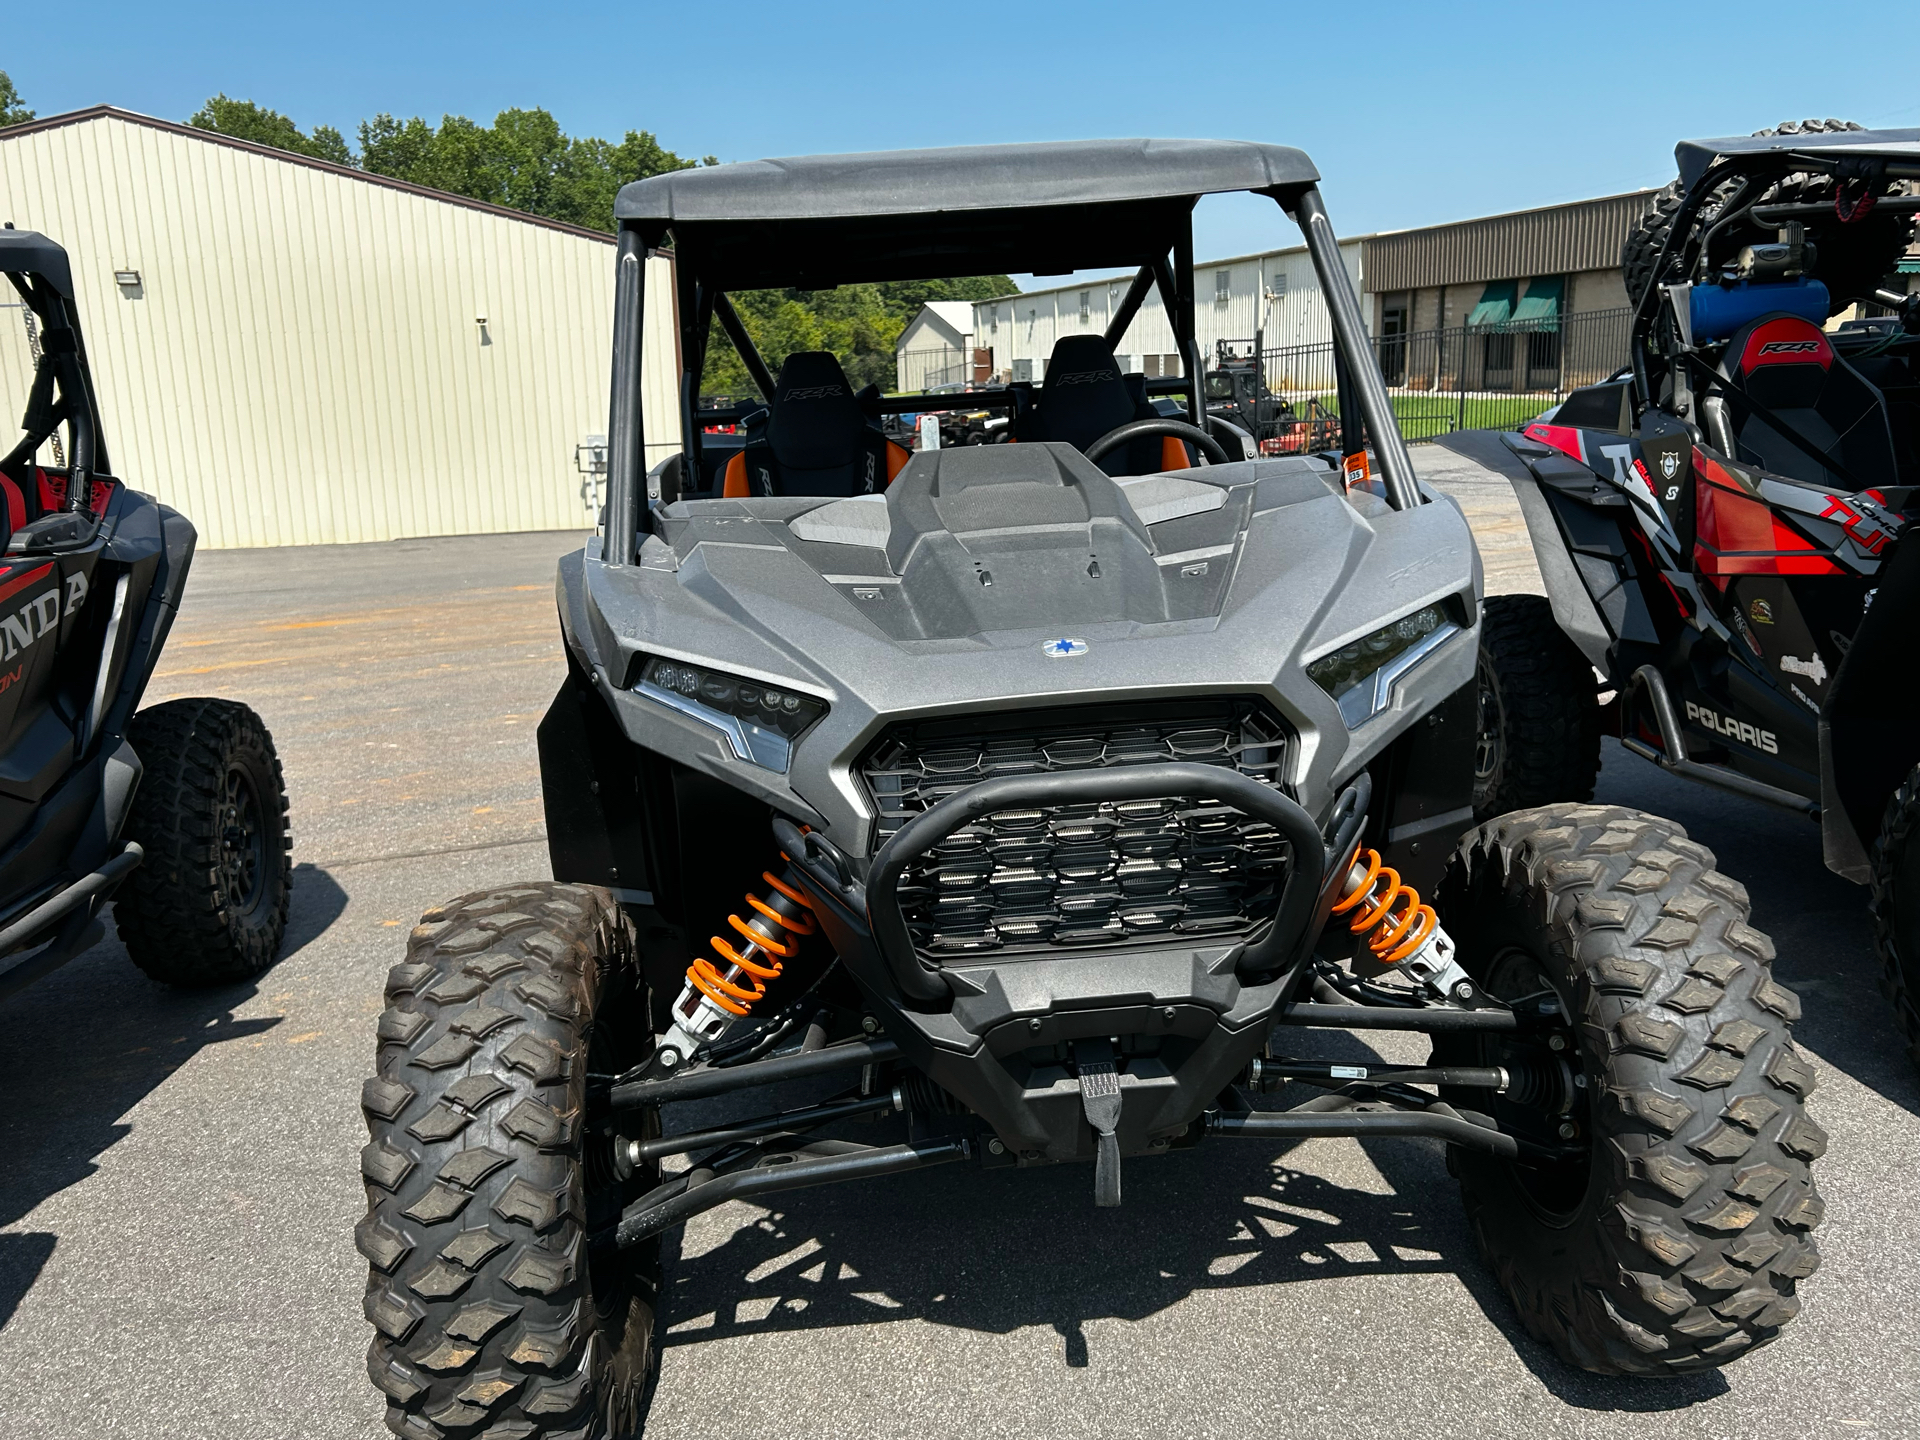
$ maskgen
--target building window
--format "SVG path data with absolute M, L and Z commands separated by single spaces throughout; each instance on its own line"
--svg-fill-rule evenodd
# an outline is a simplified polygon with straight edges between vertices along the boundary
M 1228 304 L 1231 294 L 1232 271 L 1227 269 L 1216 271 L 1215 280 L 1215 305 L 1223 305 Z
M 1281 300 L 1287 297 L 1287 274 L 1283 271 L 1269 277 L 1267 284 L 1267 299 L 1272 300 Z
M 989 333 L 997 336 L 998 326 L 998 309 L 996 305 L 990 309 L 989 316 Z
M 1079 317 L 1083 322 L 1089 319 L 1091 307 L 1091 291 L 1080 291 L 1078 298 L 1078 311 Z

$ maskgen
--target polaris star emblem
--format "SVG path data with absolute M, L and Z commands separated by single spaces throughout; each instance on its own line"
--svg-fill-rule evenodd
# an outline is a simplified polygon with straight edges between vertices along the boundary
M 1080 656 L 1088 653 L 1089 645 L 1084 639 L 1072 638 L 1060 638 L 1044 642 L 1042 646 L 1043 653 L 1050 658 L 1067 658 Z
M 1666 479 L 1670 480 L 1674 478 L 1679 468 L 1679 454 L 1675 451 L 1669 451 L 1662 455 L 1660 462 L 1663 475 Z

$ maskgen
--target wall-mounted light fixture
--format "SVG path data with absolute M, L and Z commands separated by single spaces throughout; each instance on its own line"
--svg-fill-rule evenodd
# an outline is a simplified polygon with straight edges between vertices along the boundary
M 483 347 L 489 346 L 493 343 L 490 336 L 488 316 L 482 314 L 475 317 L 479 343 Z
M 139 288 L 142 284 L 142 275 L 137 269 L 121 269 L 114 272 L 114 278 L 116 285 L 125 288 Z

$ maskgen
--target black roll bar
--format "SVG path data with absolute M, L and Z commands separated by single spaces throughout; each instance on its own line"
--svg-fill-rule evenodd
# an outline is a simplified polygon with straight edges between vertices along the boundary
M 1343 357 L 1384 478 L 1389 500 L 1396 509 L 1409 510 L 1422 503 L 1410 457 L 1363 324 L 1358 300 L 1344 266 L 1325 205 L 1316 187 L 1308 186 L 1294 198 L 1291 213 L 1302 232 L 1329 308 L 1338 354 Z
M 725 292 L 715 291 L 713 312 L 764 399 L 771 404 L 774 397 L 775 380 Z
M 1141 267 L 1134 277 L 1118 309 L 1114 312 L 1104 337 L 1110 349 L 1119 344 L 1155 282 L 1156 274 L 1154 265 L 1150 263 Z
M 639 519 L 639 498 L 646 469 L 641 394 L 642 350 L 646 248 L 641 236 L 633 229 L 622 228 L 617 238 L 615 305 L 608 443 L 608 497 L 602 543 L 602 559 L 609 565 L 627 565 L 633 562 Z

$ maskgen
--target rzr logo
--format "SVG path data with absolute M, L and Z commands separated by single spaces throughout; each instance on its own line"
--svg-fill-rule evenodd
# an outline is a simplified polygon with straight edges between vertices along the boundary
M 1049 377 L 1046 384 L 1061 386 L 1079 384 L 1091 384 L 1109 382 L 1116 378 L 1114 370 L 1102 370 L 1076 372 L 1056 377 Z
M 1778 754 L 1777 738 L 1774 732 L 1761 729 L 1746 722 L 1720 716 L 1712 710 L 1688 700 L 1685 705 L 1688 720 L 1735 741 L 1769 754 Z
M 1799 341 L 1773 341 L 1764 343 L 1759 350 L 1759 355 L 1809 353 L 1819 353 L 1823 348 L 1823 342 L 1816 340 L 1803 340 Z
M 845 393 L 843 386 L 837 385 L 795 388 L 781 398 L 787 401 L 808 400 L 838 397 Z

